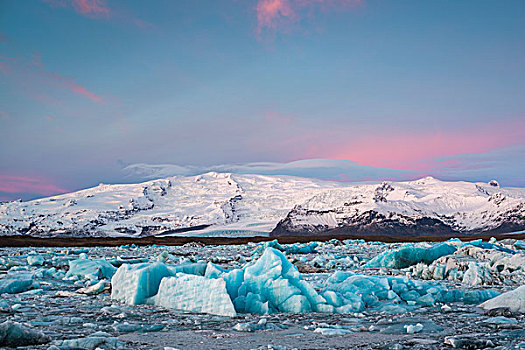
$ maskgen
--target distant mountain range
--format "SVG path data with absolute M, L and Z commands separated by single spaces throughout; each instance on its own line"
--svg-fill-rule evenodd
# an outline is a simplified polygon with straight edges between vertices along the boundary
M 0 204 L 0 235 L 22 234 L 41 237 L 64 236 L 133 236 L 168 235 L 191 236 L 225 236 L 355 234 L 426 235 L 486 233 L 504 233 L 525 230 L 525 188 L 503 189 L 494 181 L 489 183 L 445 182 L 429 177 L 407 182 L 388 182 L 354 185 L 289 176 L 267 175 L 246 175 L 211 172 L 195 176 L 177 176 L 135 184 L 119 185 L 103 185 L 72 193 L 26 202 L 17 201 Z

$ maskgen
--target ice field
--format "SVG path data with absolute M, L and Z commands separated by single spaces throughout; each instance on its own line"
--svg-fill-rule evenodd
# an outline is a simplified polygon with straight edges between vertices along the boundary
M 525 348 L 525 242 L 513 239 L 468 242 L 455 239 L 440 243 L 394 244 L 356 240 L 334 241 L 283 245 L 275 241 L 242 245 L 205 246 L 197 242 L 179 246 L 135 246 L 80 248 L 4 248 L 0 250 L 0 346 L 18 346 L 34 349 L 340 349 L 352 348 L 369 349 L 512 348 Z

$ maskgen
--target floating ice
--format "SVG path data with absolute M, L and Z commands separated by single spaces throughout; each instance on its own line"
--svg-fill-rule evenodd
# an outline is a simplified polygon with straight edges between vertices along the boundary
M 477 239 L 479 240 L 475 240 L 468 242 L 463 243 L 461 246 L 462 247 L 469 245 L 477 247 L 484 249 L 493 249 L 511 254 L 512 254 L 516 253 L 512 250 L 490 242 L 483 242 L 482 239 Z
M 173 271 L 169 269 L 167 265 L 158 262 L 153 264 L 146 263 L 130 265 L 125 264 L 118 268 L 111 281 L 112 287 L 111 298 L 117 300 L 133 305 L 143 304 L 147 298 L 154 296 L 157 292 L 162 279 L 165 277 L 170 277 L 176 275 Z
M 504 308 L 508 309 L 512 312 L 521 313 L 525 313 L 525 285 L 522 285 L 514 290 L 504 293 L 496 297 L 486 301 L 479 306 L 486 310 L 490 310 L 498 308 Z
M 293 244 L 285 246 L 284 249 L 285 253 L 290 254 L 312 254 L 317 252 L 316 249 L 317 248 L 319 244 L 316 242 L 311 242 L 307 244 Z
M 320 245 L 316 242 L 312 242 L 305 244 L 298 244 L 280 245 L 277 240 L 272 240 L 260 245 L 255 249 L 254 254 L 261 254 L 268 248 L 273 248 L 278 250 L 287 254 L 309 254 L 316 253 L 316 248 Z
M 268 329 L 270 329 L 277 330 L 282 328 L 278 326 L 267 322 L 267 319 L 263 318 L 258 321 L 259 322 L 255 322 L 237 323 L 233 328 L 233 329 L 239 332 L 253 332 L 257 330 Z
M 498 317 L 491 317 L 483 321 L 483 323 L 494 324 L 517 324 L 518 322 L 517 320 L 501 316 L 496 316 Z
M 380 254 L 364 265 L 365 268 L 379 268 L 383 267 L 400 269 L 405 268 L 418 263 L 423 262 L 428 264 L 441 257 L 447 255 L 454 253 L 457 249 L 453 245 L 446 243 L 440 243 L 427 248 L 416 247 L 410 243 L 399 249 L 395 250 L 388 250 Z
M 492 284 L 493 279 L 490 270 L 485 266 L 473 261 L 471 261 L 468 266 L 468 270 L 464 274 L 462 280 L 463 284 L 471 285 L 475 285 Z
M 187 264 L 174 266 L 161 263 L 128 265 L 122 265 L 112 279 L 112 298 L 132 305 L 148 303 L 186 311 L 207 313 L 225 316 L 233 316 L 239 313 L 269 314 L 279 312 L 302 313 L 314 312 L 335 313 L 350 313 L 359 312 L 367 308 L 373 308 L 378 311 L 393 314 L 405 313 L 423 306 L 434 306 L 438 302 L 455 302 L 478 303 L 493 297 L 499 293 L 490 290 L 472 291 L 449 290 L 442 285 L 427 283 L 401 278 L 358 275 L 351 272 L 338 271 L 328 278 L 320 293 L 303 279 L 297 269 L 279 250 L 268 247 L 261 256 L 241 269 L 226 270 L 212 263 Z
M 167 277 L 162 279 L 156 295 L 149 299 L 148 303 L 180 310 L 218 315 L 232 317 L 237 315 L 229 295 L 226 290 L 226 283 L 222 278 L 210 279 L 200 276 L 178 273 L 175 277 Z
M 273 248 L 267 248 L 259 259 L 254 263 L 244 268 L 244 280 L 238 290 L 238 297 L 234 299 L 234 304 L 238 312 L 269 313 L 278 311 L 282 312 L 305 313 L 313 311 L 324 312 L 333 310 L 319 294 L 306 282 L 302 278 L 296 267 L 288 261 L 281 252 Z
M 202 276 L 204 276 L 207 267 L 207 263 L 203 261 L 195 263 L 184 263 L 177 265 L 167 265 L 174 274 L 180 272 L 187 274 L 197 275 Z
M 7 293 L 12 294 L 24 292 L 28 290 L 33 286 L 33 282 L 32 278 L 28 275 L 17 275 L 10 277 L 0 278 L 0 294 Z
M 319 333 L 323 335 L 332 336 L 349 334 L 353 333 L 351 330 L 339 328 L 327 328 L 319 327 L 314 330 L 314 333 Z
M 75 350 L 79 349 L 88 350 L 94 350 L 98 348 L 110 349 L 114 349 L 119 347 L 119 343 L 118 338 L 114 337 L 107 333 L 103 332 L 97 332 L 87 337 L 81 338 L 56 341 L 53 343 L 61 350 Z
M 77 293 L 89 295 L 94 295 L 99 294 L 109 289 L 111 285 L 109 281 L 105 280 L 101 280 L 95 284 L 88 287 L 80 288 L 77 292 Z
M 405 325 L 404 328 L 405 329 L 407 334 L 411 334 L 420 332 L 422 331 L 424 327 L 421 323 L 417 323 L 416 325 Z
M 126 322 L 122 323 L 117 323 L 116 321 L 113 327 L 116 331 L 124 333 L 129 332 L 145 332 L 143 333 L 152 332 L 157 332 L 162 330 L 166 327 L 165 326 L 161 324 L 147 325 L 135 324 L 131 324 Z
M 337 271 L 326 281 L 323 295 L 328 302 L 336 307 L 335 312 L 340 313 L 357 312 L 361 311 L 366 307 L 393 314 L 406 312 L 418 306 L 433 306 L 437 302 L 454 302 L 477 303 L 482 300 L 486 300 L 499 294 L 491 290 L 470 291 L 450 290 L 441 285 L 428 283 L 424 284 L 417 281 L 400 278 L 357 275 L 350 272 Z M 405 302 L 407 304 L 399 304 Z
M 19 323 L 8 321 L 4 321 L 6 322 L 0 323 L 0 346 L 14 347 L 35 345 L 44 344 L 48 343 L 50 341 L 49 337 L 45 335 L 41 332 L 24 326 Z
M 27 261 L 30 266 L 40 266 L 44 264 L 44 258 L 40 255 L 30 255 L 27 257 Z
M 412 276 L 423 279 L 444 280 L 450 280 L 459 281 L 463 284 L 468 285 L 520 285 L 525 283 L 525 254 L 518 252 L 514 254 L 510 254 L 506 252 L 494 249 L 481 248 L 477 246 L 468 244 L 467 245 L 459 244 L 460 248 L 451 255 L 444 256 L 436 260 L 429 265 L 423 263 L 419 263 L 406 269 Z
M 105 260 L 101 259 L 79 259 L 69 261 L 69 269 L 65 277 L 67 279 L 88 279 L 93 280 L 106 279 L 110 279 L 114 275 L 117 270 L 114 266 Z

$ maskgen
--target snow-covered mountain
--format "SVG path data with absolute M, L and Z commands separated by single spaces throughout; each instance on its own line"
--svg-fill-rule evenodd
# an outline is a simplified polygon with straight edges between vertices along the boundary
M 201 236 L 288 235 L 343 233 L 436 234 L 487 232 L 511 232 L 525 229 L 525 189 L 502 189 L 495 183 L 444 182 L 428 177 L 417 181 L 354 185 L 288 176 L 243 175 L 211 172 L 206 174 L 188 177 L 178 176 L 136 184 L 120 185 L 104 185 L 68 194 L 26 202 L 9 202 L 0 205 L 0 235 L 15 234 L 27 234 L 35 236 L 71 235 L 76 236 L 100 236 L 193 235 Z
M 422 235 L 485 233 L 506 233 L 525 230 L 525 189 L 501 189 L 495 180 L 489 183 L 451 182 L 443 182 L 431 177 L 427 177 L 416 181 L 404 182 L 384 182 L 380 184 L 350 186 L 335 190 L 328 190 L 313 196 L 301 204 L 294 207 L 272 232 L 272 235 L 321 234 L 341 234 L 346 232 L 359 233 Z

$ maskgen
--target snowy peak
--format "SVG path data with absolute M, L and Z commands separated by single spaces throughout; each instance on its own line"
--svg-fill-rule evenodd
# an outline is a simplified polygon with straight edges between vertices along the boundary
M 306 233 L 314 234 L 325 233 L 424 234 L 442 234 L 488 232 L 509 232 L 523 229 L 525 225 L 524 190 L 504 190 L 489 184 L 462 182 L 446 182 L 429 177 L 418 180 L 406 182 L 384 182 L 378 185 L 367 185 L 351 186 L 334 191 L 329 191 L 315 196 L 293 209 L 271 234 L 276 235 Z
M 0 234 L 27 234 L 39 236 L 70 235 L 80 236 L 107 235 L 129 235 L 136 236 L 166 234 L 185 235 L 269 235 L 290 235 L 340 233 L 439 234 L 482 232 L 509 232 L 525 229 L 525 189 L 504 189 L 493 183 L 446 182 L 430 177 L 412 181 L 351 185 L 296 177 L 268 175 L 243 175 L 228 173 L 209 172 L 201 175 L 187 177 L 179 176 L 128 185 L 102 185 L 73 193 L 27 202 L 13 202 L 0 204 Z

